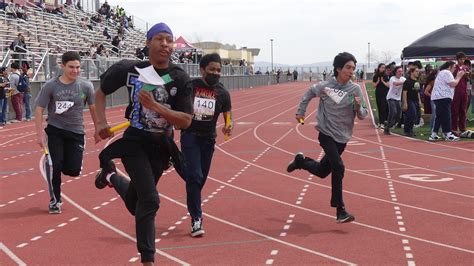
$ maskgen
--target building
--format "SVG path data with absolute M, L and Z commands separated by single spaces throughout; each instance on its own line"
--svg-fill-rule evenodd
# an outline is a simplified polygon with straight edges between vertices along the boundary
M 242 47 L 237 49 L 235 45 L 223 44 L 216 42 L 199 42 L 197 43 L 193 43 L 194 46 L 199 48 L 203 50 L 204 54 L 214 53 L 218 53 L 221 57 L 224 63 L 230 63 L 234 65 L 238 66 L 240 61 L 244 59 L 247 63 L 247 65 L 253 66 L 254 62 L 254 57 L 259 55 L 260 49 L 258 48 L 252 48 Z

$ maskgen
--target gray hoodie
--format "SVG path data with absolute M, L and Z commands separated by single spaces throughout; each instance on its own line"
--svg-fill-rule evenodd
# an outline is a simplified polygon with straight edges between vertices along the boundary
M 368 116 L 368 112 L 360 86 L 350 81 L 344 85 L 339 83 L 333 78 L 329 80 L 318 84 L 313 84 L 303 96 L 297 111 L 297 115 L 305 116 L 307 106 L 310 100 L 315 97 L 320 97 L 320 101 L 316 117 L 317 121 L 315 128 L 320 132 L 331 137 L 338 143 L 347 143 L 351 138 L 354 125 L 355 115 L 361 120 Z M 360 97 L 361 101 L 361 107 L 358 111 L 354 111 L 354 97 Z M 333 98 L 339 98 L 340 102 L 338 104 Z M 330 98 L 328 94 L 336 95 L 336 97 Z

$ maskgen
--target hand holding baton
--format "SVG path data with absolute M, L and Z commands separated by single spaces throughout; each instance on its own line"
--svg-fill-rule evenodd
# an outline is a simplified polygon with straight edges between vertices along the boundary
M 299 118 L 298 121 L 301 125 L 304 125 L 304 118 Z
M 124 122 L 113 127 L 109 128 L 109 132 L 112 133 L 114 133 L 121 130 L 126 128 L 130 126 L 130 121 L 125 121 L 127 122 Z
M 225 119 L 225 128 L 228 129 L 230 128 L 231 124 L 230 112 L 226 112 L 224 113 Z M 224 141 L 226 141 L 230 139 L 230 137 L 229 133 L 224 133 Z

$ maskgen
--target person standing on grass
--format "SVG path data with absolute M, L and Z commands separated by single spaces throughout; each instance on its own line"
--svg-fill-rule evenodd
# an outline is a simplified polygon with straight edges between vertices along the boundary
M 415 137 L 413 130 L 416 118 L 418 117 L 419 107 L 421 103 L 420 98 L 419 92 L 421 88 L 420 83 L 418 80 L 420 69 L 415 67 L 409 70 L 410 75 L 408 79 L 403 83 L 402 108 L 404 115 L 404 136 Z
M 426 79 L 425 89 L 424 90 L 424 94 L 430 102 L 431 110 L 430 128 L 432 132 L 433 130 L 435 121 L 436 113 L 436 108 L 434 103 L 435 102 L 431 100 L 431 95 L 434 85 L 435 80 L 438 73 L 438 69 L 433 69 L 429 74 Z
M 85 79 L 79 77 L 81 64 L 81 59 L 77 52 L 68 51 L 62 55 L 61 62 L 61 67 L 64 73 L 60 76 L 47 81 L 41 89 L 36 100 L 35 119 L 37 143 L 41 148 L 48 147 L 53 165 L 52 182 L 54 198 L 50 200 L 49 207 L 49 213 L 54 214 L 61 213 L 61 173 L 71 176 L 79 176 L 82 168 L 83 152 L 85 147 L 83 113 L 84 105 L 88 105 L 93 122 L 96 124 L 94 99 L 94 89 L 92 83 Z M 46 128 L 43 128 L 43 111 L 47 108 L 48 112 Z M 95 134 L 96 141 L 98 136 Z M 46 133 L 46 140 L 44 133 Z
M 469 99 L 468 94 L 468 83 L 470 75 L 470 68 L 464 64 L 466 57 L 465 53 L 459 51 L 456 55 L 457 63 L 452 76 L 456 76 L 459 71 L 463 71 L 464 73 L 454 90 L 453 100 L 451 106 L 451 131 L 457 133 L 459 128 L 459 135 L 466 131 L 467 111 L 468 103 Z
M 386 74 L 385 68 L 386 68 L 385 64 L 379 64 L 377 68 L 377 72 L 375 74 L 373 78 L 373 84 L 375 88 L 376 103 L 377 107 L 379 121 L 378 122 L 380 127 L 382 127 L 387 119 L 388 115 L 388 109 L 387 96 L 389 88 L 389 83 L 388 85 L 389 78 Z
M 463 69 L 457 72 L 456 78 L 454 78 L 453 73 L 455 69 L 455 63 L 451 61 L 448 61 L 441 66 L 438 74 L 435 80 L 433 89 L 431 93 L 431 99 L 435 104 L 436 114 L 435 123 L 429 140 L 439 140 L 440 138 L 437 134 L 441 126 L 446 141 L 458 141 L 459 137 L 455 136 L 451 131 L 451 104 L 454 94 L 454 89 L 464 75 Z
M 170 156 L 178 173 L 182 162 L 180 159 L 181 155 L 172 137 L 174 127 L 185 129 L 191 125 L 193 109 L 192 100 L 192 91 L 189 81 L 189 76 L 179 67 L 169 62 L 173 51 L 174 38 L 171 29 L 164 23 L 158 23 L 149 29 L 146 36 L 146 44 L 149 49 L 149 58 L 145 61 L 123 60 L 113 65 L 101 76 L 100 89 L 96 90 L 97 120 L 96 131 L 103 140 L 113 135 L 107 122 L 105 110 L 106 97 L 121 88 L 127 87 L 130 100 L 124 116 L 132 123 L 126 130 L 122 137 L 105 148 L 99 156 L 101 170 L 97 175 L 95 181 L 96 188 L 102 189 L 107 186 L 113 187 L 123 200 L 128 211 L 134 216 L 137 239 L 137 248 L 141 256 L 142 265 L 153 265 L 155 260 L 155 218 L 160 205 L 159 195 L 156 186 L 162 174 L 170 165 Z M 130 179 L 118 174 L 114 163 L 113 158 L 120 158 Z
M 355 217 L 346 211 L 343 199 L 343 180 L 345 169 L 341 156 L 346 146 L 352 135 L 355 119 L 356 117 L 361 120 L 368 116 L 368 110 L 363 99 L 363 95 L 359 85 L 351 81 L 357 62 L 354 56 L 346 52 L 338 54 L 334 59 L 334 77 L 327 81 L 318 84 L 312 85 L 302 98 L 297 111 L 296 116 L 297 122 L 304 118 L 307 106 L 310 100 L 316 97 L 320 98 L 317 115 L 317 123 L 316 128 L 319 132 L 318 140 L 325 153 L 324 157 L 319 162 L 303 155 L 303 153 L 297 153 L 294 159 L 287 167 L 287 172 L 292 172 L 297 169 L 303 169 L 321 178 L 324 178 L 331 174 L 331 182 L 332 192 L 330 206 L 336 208 L 336 219 L 337 223 L 344 223 L 354 221 Z
M 191 224 L 191 237 L 203 236 L 204 232 L 202 221 L 201 193 L 207 178 L 210 168 L 214 151 L 216 132 L 216 124 L 220 113 L 223 113 L 224 119 L 226 114 L 231 116 L 231 101 L 230 94 L 219 80 L 221 73 L 221 59 L 218 54 L 214 53 L 205 55 L 200 62 L 200 70 L 202 77 L 192 81 L 194 97 L 194 113 L 192 122 L 190 127 L 181 131 L 181 148 L 187 165 L 183 168 L 183 177 L 186 181 L 187 203 L 187 207 L 192 219 Z M 232 132 L 232 124 L 222 127 L 223 134 L 230 135 Z
M 390 135 L 390 128 L 394 126 L 398 120 L 401 114 L 401 99 L 403 83 L 407 80 L 403 76 L 403 69 L 400 65 L 394 68 L 395 76 L 392 76 L 389 81 L 389 87 L 390 85 L 389 91 L 387 95 L 388 109 L 389 109 L 388 118 L 384 125 L 384 134 Z

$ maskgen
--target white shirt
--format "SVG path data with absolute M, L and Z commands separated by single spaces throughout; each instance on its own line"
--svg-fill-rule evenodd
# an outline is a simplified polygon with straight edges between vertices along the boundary
M 392 76 L 389 81 L 389 89 L 388 93 L 386 97 L 387 100 L 391 99 L 399 101 L 401 100 L 401 96 L 403 87 L 403 84 L 396 86 L 392 83 L 397 82 L 405 82 L 406 78 L 402 76 L 403 77 L 397 78 L 396 76 Z
M 454 93 L 454 88 L 450 87 L 449 84 L 455 80 L 453 74 L 448 70 L 446 69 L 439 72 L 435 80 L 433 88 L 431 95 L 431 100 L 435 100 L 447 98 L 453 99 Z

